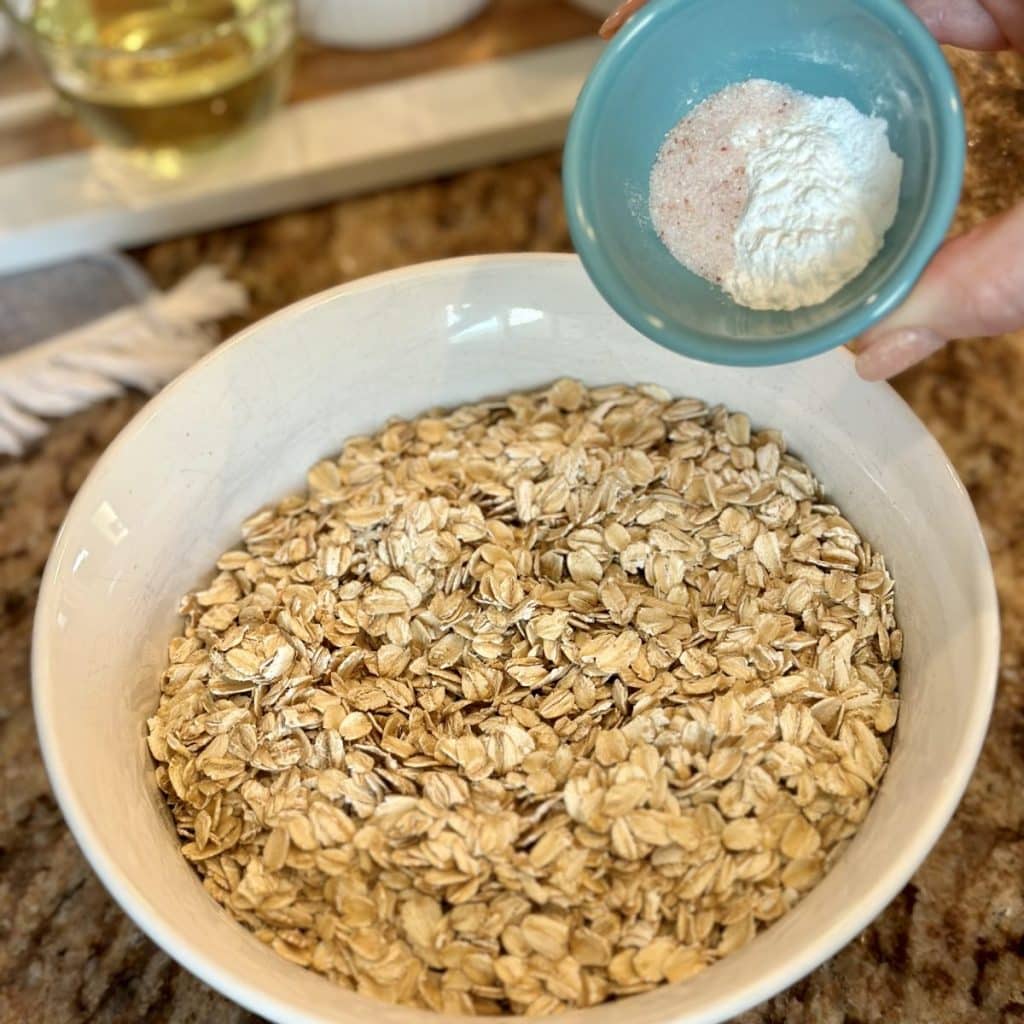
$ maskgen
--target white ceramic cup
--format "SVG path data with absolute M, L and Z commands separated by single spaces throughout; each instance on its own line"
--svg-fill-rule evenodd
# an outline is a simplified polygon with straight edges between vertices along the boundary
M 280 958 L 213 903 L 184 859 L 153 777 L 145 742 L 146 720 L 156 705 L 167 640 L 178 627 L 177 598 L 203 580 L 219 554 L 237 541 L 241 520 L 264 504 L 303 486 L 306 467 L 339 449 L 345 437 L 378 428 L 390 414 L 406 416 L 576 375 L 589 384 L 654 381 L 678 395 L 694 395 L 748 412 L 757 424 L 781 427 L 855 524 L 888 558 L 897 586 L 897 611 L 906 636 L 901 678 L 903 700 L 890 767 L 863 828 L 832 872 L 791 912 L 747 946 L 686 983 L 556 1018 L 562 1024 L 704 1024 L 726 1020 L 791 984 L 854 937 L 899 891 L 941 833 L 961 797 L 987 729 L 998 663 L 998 616 L 989 560 L 970 501 L 938 445 L 890 388 L 857 380 L 850 355 L 841 349 L 802 363 L 752 370 L 695 363 L 651 343 L 614 316 L 573 257 L 533 255 L 472 258 L 422 265 L 358 281 L 290 307 L 245 331 L 187 372 L 148 405 L 104 454 L 73 503 L 46 570 L 34 629 L 33 670 L 36 717 L 50 778 L 69 825 L 98 875 L 133 919 L 183 966 L 248 1009 L 279 1022 L 438 1024 L 432 1013 L 368 1002 Z
M 368 0 L 299 0 L 300 27 L 304 35 L 325 45 L 357 49 L 373 49 L 407 45 L 434 37 L 452 29 L 482 10 L 488 0 Z

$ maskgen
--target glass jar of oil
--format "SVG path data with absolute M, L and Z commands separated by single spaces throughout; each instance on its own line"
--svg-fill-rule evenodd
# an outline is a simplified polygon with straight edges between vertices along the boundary
M 114 146 L 144 151 L 193 151 L 207 148 L 265 116 L 281 101 L 289 79 L 296 20 L 292 0 L 33 0 L 7 0 L 20 34 L 67 105 L 96 138 Z

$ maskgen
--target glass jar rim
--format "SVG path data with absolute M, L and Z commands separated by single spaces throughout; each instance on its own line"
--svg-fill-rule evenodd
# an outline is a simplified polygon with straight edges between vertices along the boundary
M 251 8 L 188 34 L 172 42 L 128 51 L 122 48 L 90 43 L 79 43 L 66 37 L 43 32 L 32 23 L 29 11 L 23 13 L 16 10 L 16 0 L 0 0 L 0 15 L 6 14 L 16 31 L 31 39 L 34 43 L 95 58 L 130 56 L 145 59 L 162 59 L 213 41 L 235 32 L 239 27 L 259 18 L 276 8 L 288 11 L 293 25 L 295 20 L 295 5 L 293 0 L 256 0 Z

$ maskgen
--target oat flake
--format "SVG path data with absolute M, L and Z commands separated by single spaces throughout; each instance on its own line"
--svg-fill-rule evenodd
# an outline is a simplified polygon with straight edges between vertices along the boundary
M 885 564 L 835 507 L 775 430 L 753 430 L 747 418 L 651 387 L 586 387 L 561 380 L 549 389 L 391 423 L 310 470 L 308 490 L 253 515 L 207 585 L 183 599 L 184 631 L 173 640 L 148 741 L 183 847 L 211 896 L 280 955 L 367 995 L 450 1014 L 541 1013 L 588 1005 L 686 979 L 740 946 L 794 905 L 828 870 L 864 818 L 888 760 L 883 734 L 894 726 L 898 705 L 894 664 L 902 648 Z

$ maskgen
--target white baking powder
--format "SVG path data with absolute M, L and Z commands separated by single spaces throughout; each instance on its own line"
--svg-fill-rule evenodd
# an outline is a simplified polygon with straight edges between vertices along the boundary
M 862 114 L 845 99 L 813 97 L 764 80 L 752 80 L 726 88 L 693 110 L 666 138 L 651 174 L 650 212 L 659 235 L 676 258 L 702 276 L 721 285 L 739 304 L 758 309 L 793 309 L 822 302 L 859 274 L 878 252 L 897 211 L 902 162 L 889 148 L 885 120 Z

